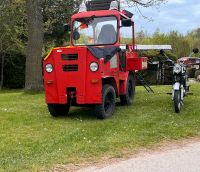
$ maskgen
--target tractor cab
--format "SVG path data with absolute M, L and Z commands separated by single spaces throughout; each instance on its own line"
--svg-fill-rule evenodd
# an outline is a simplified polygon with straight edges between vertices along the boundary
M 96 46 L 105 45 L 114 45 L 118 40 L 118 22 L 116 17 L 114 16 L 94 16 L 96 15 L 87 18 L 75 19 L 73 23 L 72 40 L 72 44 L 75 45 L 83 45 Z

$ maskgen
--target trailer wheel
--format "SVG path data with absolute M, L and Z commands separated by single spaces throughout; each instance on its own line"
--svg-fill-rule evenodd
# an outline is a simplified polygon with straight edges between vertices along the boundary
M 111 117 L 114 112 L 116 103 L 116 97 L 115 88 L 114 90 L 113 86 L 109 85 L 105 84 L 107 85 L 103 85 L 102 92 L 102 97 L 103 103 L 100 105 L 96 105 L 94 109 L 96 115 L 98 119 L 105 119 Z
M 131 105 L 133 102 L 135 94 L 135 81 L 133 75 L 129 75 L 127 80 L 126 95 L 124 95 L 120 96 L 121 104 L 124 105 Z
M 64 116 L 68 114 L 70 106 L 69 104 L 48 104 L 48 109 L 50 113 L 53 117 Z

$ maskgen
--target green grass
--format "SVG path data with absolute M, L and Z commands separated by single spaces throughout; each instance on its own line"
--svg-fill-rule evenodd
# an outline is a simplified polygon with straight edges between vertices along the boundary
M 141 87 L 137 87 L 137 93 L 134 105 L 129 107 L 125 107 L 117 106 L 116 112 L 112 118 L 104 121 L 98 121 L 91 110 L 83 108 L 73 108 L 70 112 L 69 116 L 55 119 L 50 116 L 45 105 L 43 94 L 26 94 L 21 91 L 0 91 L 0 171 L 39 171 L 43 169 L 51 169 L 53 165 L 60 164 L 77 163 L 85 161 L 97 160 L 103 157 L 122 157 L 126 151 L 133 152 L 143 147 L 149 147 L 166 140 L 175 140 L 183 138 L 188 138 L 200 135 L 200 84 L 196 84 L 191 87 L 191 92 L 195 93 L 185 98 L 185 103 L 179 115 L 175 114 L 170 95 L 165 94 L 171 90 L 171 86 L 165 86 L 153 87 L 155 94 L 149 94 Z

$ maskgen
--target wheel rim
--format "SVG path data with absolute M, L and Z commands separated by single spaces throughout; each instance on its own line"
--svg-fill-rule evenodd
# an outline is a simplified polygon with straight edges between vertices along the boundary
M 111 111 L 111 110 L 113 106 L 113 102 L 114 98 L 112 94 L 112 93 L 109 92 L 106 96 L 105 99 L 104 105 L 104 109 L 106 113 Z

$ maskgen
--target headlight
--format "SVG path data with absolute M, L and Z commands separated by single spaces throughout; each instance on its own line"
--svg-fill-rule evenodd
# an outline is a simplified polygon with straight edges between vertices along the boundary
M 51 73 L 53 70 L 53 65 L 51 64 L 47 64 L 46 67 L 46 72 Z
M 177 64 L 175 64 L 174 68 L 173 72 L 174 70 L 174 73 L 178 73 L 177 74 L 181 72 L 182 68 L 181 65 Z
M 99 67 L 97 63 L 95 62 L 94 62 L 90 64 L 90 69 L 92 72 L 96 72 L 97 71 Z

